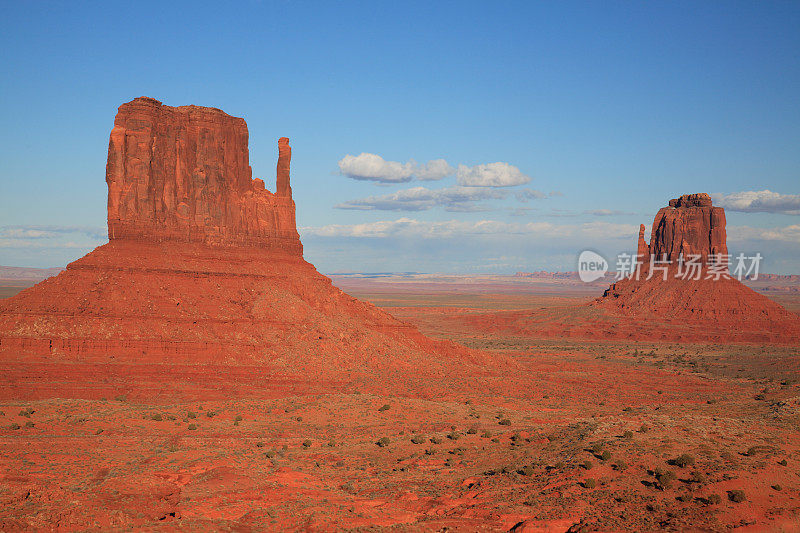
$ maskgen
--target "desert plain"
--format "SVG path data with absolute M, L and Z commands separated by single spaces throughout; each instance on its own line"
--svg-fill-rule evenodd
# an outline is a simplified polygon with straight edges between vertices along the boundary
M 2 363 L 3 386 L 0 404 L 0 506 L 3 529 L 297 530 L 496 531 L 659 531 L 668 530 L 735 531 L 795 531 L 800 517 L 800 384 L 797 345 L 730 344 L 559 338 L 477 330 L 466 319 L 475 314 L 517 311 L 580 313 L 581 305 L 597 296 L 597 289 L 574 282 L 534 282 L 520 277 L 370 276 L 332 276 L 347 293 L 377 305 L 432 337 L 451 340 L 507 361 L 509 371 L 494 369 L 475 380 L 453 377 L 417 390 L 390 383 L 328 383 L 324 392 L 313 377 L 270 375 L 254 367 L 171 365 L 82 364 L 66 361 L 42 383 L 37 371 L 42 362 L 25 365 Z M 789 286 L 764 283 L 759 288 L 794 312 L 800 309 L 800 296 Z M 6 281 L 6 295 L 21 282 Z

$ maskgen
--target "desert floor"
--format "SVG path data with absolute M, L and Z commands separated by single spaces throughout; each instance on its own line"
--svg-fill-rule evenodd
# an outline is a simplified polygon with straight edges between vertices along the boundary
M 371 301 L 430 335 L 510 357 L 515 365 L 493 395 L 479 393 L 470 379 L 432 395 L 392 389 L 383 396 L 342 385 L 325 394 L 310 393 L 302 383 L 272 382 L 257 369 L 159 368 L 140 371 L 153 394 L 124 382 L 136 373 L 97 371 L 86 365 L 83 388 L 59 391 L 58 372 L 47 372 L 49 383 L 37 382 L 38 363 L 22 368 L 0 362 L 4 391 L 0 396 L 0 530 L 34 529 L 263 530 L 368 530 L 384 527 L 399 531 L 648 531 L 679 530 L 800 531 L 800 347 L 609 341 L 505 336 L 475 330 L 456 318 L 493 310 L 564 309 L 588 301 L 596 290 L 567 287 L 522 291 L 483 284 L 432 291 L 430 286 L 361 283 L 336 279 L 349 294 Z M 800 310 L 800 294 L 788 292 L 770 295 L 792 310 Z M 166 381 L 178 383 L 166 390 L 156 385 Z M 212 372 L 213 379 L 187 379 Z

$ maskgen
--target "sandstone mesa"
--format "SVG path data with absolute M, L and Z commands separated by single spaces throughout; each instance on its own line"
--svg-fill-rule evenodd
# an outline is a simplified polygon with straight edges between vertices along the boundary
M 452 360 L 486 359 L 453 343 L 432 340 L 378 308 L 350 297 L 303 259 L 290 183 L 291 149 L 287 137 L 280 138 L 275 192 L 268 191 L 263 180 L 251 177 L 246 122 L 216 109 L 195 106 L 169 107 L 151 98 L 139 98 L 120 106 L 109 141 L 107 170 L 109 242 L 68 265 L 64 271 L 0 303 L 0 359 L 11 366 L 12 385 L 3 392 L 9 398 L 39 393 L 37 372 L 65 372 L 70 386 L 81 388 L 80 368 L 66 363 L 99 364 L 109 373 L 108 390 L 128 381 L 124 373 L 152 376 L 154 365 L 221 365 L 253 365 L 275 377 L 271 383 L 288 381 L 321 388 L 376 373 L 383 376 L 401 375 L 403 380 L 434 380 L 452 371 Z M 197 380 L 209 380 L 218 369 L 198 373 Z M 381 381 L 364 377 L 369 387 L 381 387 Z M 83 392 L 92 395 L 109 394 L 109 390 Z M 49 365 L 36 369 L 24 362 Z M 186 374 L 186 366 L 170 371 Z

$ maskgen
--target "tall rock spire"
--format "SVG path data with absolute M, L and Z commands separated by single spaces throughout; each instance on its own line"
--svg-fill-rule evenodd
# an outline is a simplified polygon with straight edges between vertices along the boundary
M 291 198 L 292 192 L 290 184 L 290 175 L 291 149 L 288 137 L 282 137 L 278 140 L 279 156 L 277 167 L 277 187 L 276 192 L 278 197 L 287 197 Z

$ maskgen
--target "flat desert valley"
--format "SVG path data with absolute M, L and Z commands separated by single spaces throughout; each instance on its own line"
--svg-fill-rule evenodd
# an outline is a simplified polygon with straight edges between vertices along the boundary
M 480 380 L 467 380 L 456 372 L 422 388 L 384 379 L 326 380 L 326 376 L 294 376 L 247 366 L 158 364 L 150 367 L 121 362 L 32 361 L 30 365 L 2 363 L 0 418 L 0 530 L 27 529 L 274 530 L 513 531 L 796 531 L 800 513 L 800 365 L 798 345 L 578 338 L 512 331 L 502 321 L 510 313 L 524 311 L 543 316 L 570 314 L 572 323 L 582 324 L 582 306 L 603 292 L 601 285 L 513 276 L 333 275 L 333 282 L 352 296 L 369 301 L 434 338 L 451 340 L 505 361 L 513 373 L 489 368 Z M 764 281 L 752 284 L 790 310 L 800 310 L 800 296 L 793 284 Z M 18 280 L 3 282 L 6 296 L 27 283 Z M 57 366 L 42 381 L 42 365 Z

